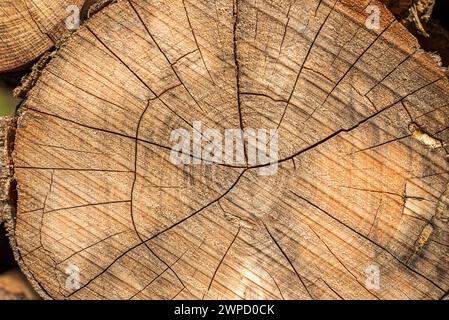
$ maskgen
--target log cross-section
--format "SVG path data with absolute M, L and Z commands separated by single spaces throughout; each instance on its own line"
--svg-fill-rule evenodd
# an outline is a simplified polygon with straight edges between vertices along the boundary
M 67 31 L 66 19 L 76 19 L 80 21 L 82 8 L 85 2 L 84 0 L 2 0 L 0 3 L 0 73 L 16 70 L 28 65 L 57 43 Z
M 361 0 L 208 0 L 123 0 L 110 4 L 69 37 L 52 57 L 19 110 L 13 156 L 18 195 L 12 238 L 20 265 L 43 297 L 57 299 L 441 299 L 449 289 L 449 176 L 446 143 L 449 138 L 449 80 L 432 56 L 419 48 L 417 42 L 380 2 Z M 251 163 L 249 145 L 245 144 L 243 163 L 209 162 L 189 154 L 183 166 L 172 162 L 173 133 L 182 130 L 201 137 L 189 144 L 194 150 L 211 142 L 202 135 L 210 128 L 224 136 L 229 129 L 277 131 L 277 171 L 261 174 L 271 163 Z M 380 28 L 367 28 L 368 5 L 378 6 Z

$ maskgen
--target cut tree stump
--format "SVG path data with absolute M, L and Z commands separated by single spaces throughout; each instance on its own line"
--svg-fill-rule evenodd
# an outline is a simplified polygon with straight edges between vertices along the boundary
M 449 289 L 449 175 L 446 142 L 449 137 L 449 80 L 432 56 L 419 49 L 416 39 L 377 1 L 353 0 L 263 1 L 231 0 L 204 1 L 190 0 L 154 1 L 130 0 L 110 4 L 69 37 L 47 65 L 19 111 L 13 156 L 18 195 L 16 215 L 8 218 L 14 250 L 22 268 L 43 298 L 61 299 L 442 299 Z M 234 165 L 224 162 L 176 165 L 170 159 L 172 131 L 181 128 L 193 133 L 194 122 L 201 122 L 202 129 L 216 129 L 223 134 L 226 129 L 278 129 L 279 166 L 275 175 L 260 175 L 269 163 Z M 380 29 L 368 30 L 365 25 L 370 3 L 380 9 Z
M 58 42 L 67 30 L 65 24 L 65 19 L 72 14 L 67 8 L 71 5 L 77 6 L 81 10 L 85 0 L 1 0 L 0 5 L 0 73 L 15 70 L 32 62 Z

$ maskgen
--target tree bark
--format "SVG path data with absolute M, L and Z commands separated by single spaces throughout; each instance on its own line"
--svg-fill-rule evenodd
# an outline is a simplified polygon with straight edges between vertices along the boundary
M 0 117 L 0 225 L 3 221 L 5 216 L 11 216 L 16 207 L 15 184 L 13 177 L 13 167 L 12 154 L 15 132 L 15 121 L 14 117 Z
M 17 183 L 17 213 L 8 216 L 14 250 L 23 270 L 43 297 L 57 299 L 402 299 L 443 299 L 449 288 L 449 181 L 447 144 L 449 129 L 449 83 L 445 71 L 439 67 L 432 56 L 419 49 L 416 39 L 377 1 L 353 0 L 264 1 L 230 0 L 205 1 L 177 0 L 160 2 L 131 0 L 112 3 L 70 36 L 44 68 L 19 111 L 14 147 L 14 178 Z M 226 129 L 278 129 L 279 165 L 276 174 L 264 176 L 260 171 L 270 163 L 249 164 L 247 145 L 243 166 L 222 162 L 196 164 L 194 155 L 190 165 L 177 166 L 170 159 L 172 130 L 183 129 L 195 135 L 194 122 L 201 122 L 202 130 L 217 129 L 223 136 Z M 369 3 L 380 9 L 380 29 L 368 30 L 365 25 Z M 379 271 L 380 286 L 370 286 L 370 276 Z

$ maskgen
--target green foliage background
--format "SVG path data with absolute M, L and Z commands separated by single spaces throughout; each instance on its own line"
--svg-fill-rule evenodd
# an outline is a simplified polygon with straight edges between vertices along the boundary
M 14 112 L 15 108 L 18 103 L 18 100 L 12 97 L 11 90 L 3 87 L 0 87 L 0 116 L 10 115 Z

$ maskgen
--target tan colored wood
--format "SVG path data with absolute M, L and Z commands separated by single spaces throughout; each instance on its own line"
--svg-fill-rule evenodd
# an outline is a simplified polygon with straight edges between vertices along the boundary
M 38 295 L 34 292 L 25 277 L 21 274 L 19 270 L 13 270 L 0 274 L 0 300 L 34 300 L 39 299 Z
M 0 73 L 17 69 L 33 61 L 53 46 L 62 36 L 67 30 L 65 26 L 65 20 L 70 14 L 67 10 L 68 5 L 76 5 L 81 10 L 85 0 L 3 0 L 0 4 Z
M 18 207 L 14 230 L 15 250 L 23 269 L 44 297 L 58 299 L 433 299 L 442 298 L 449 288 L 448 160 L 445 142 L 449 136 L 449 83 L 446 74 L 379 2 L 360 0 L 307 0 L 303 1 L 225 0 L 207 1 L 185 0 L 156 1 L 130 0 L 109 5 L 72 35 L 47 65 L 20 111 L 14 151 L 15 177 L 18 189 Z M 279 129 L 279 171 L 271 176 L 261 176 L 258 168 L 223 164 L 176 166 L 169 161 L 171 131 L 182 127 L 190 131 L 194 121 L 201 121 L 204 128 L 248 128 Z M 380 5 L 381 30 L 367 30 L 365 24 L 368 4 Z M 380 270 L 380 288 L 366 286 L 367 271 L 374 267 Z M 79 270 L 79 287 L 73 288 L 74 270 Z

